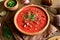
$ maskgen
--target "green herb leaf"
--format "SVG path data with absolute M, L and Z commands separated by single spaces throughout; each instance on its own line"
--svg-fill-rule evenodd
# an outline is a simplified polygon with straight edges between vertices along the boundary
M 3 33 L 4 37 L 8 38 L 10 40 L 14 40 L 12 33 L 6 24 L 4 24 L 3 27 Z
M 28 14 L 26 18 L 29 19 L 31 18 L 31 13 L 29 11 Z
M 31 16 L 31 20 L 34 21 L 35 19 L 35 15 L 33 13 Z
M 11 0 L 11 1 L 8 2 L 8 7 L 14 7 L 16 5 L 16 1 Z
M 32 13 L 28 12 L 28 14 L 26 18 L 26 19 L 30 19 L 30 20 L 34 21 L 36 16 Z

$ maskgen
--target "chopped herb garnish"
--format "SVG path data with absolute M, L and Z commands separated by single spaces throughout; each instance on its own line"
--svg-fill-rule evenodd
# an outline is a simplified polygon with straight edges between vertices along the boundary
M 27 14 L 26 19 L 30 19 L 32 21 L 36 20 L 35 19 L 35 15 L 32 13 L 28 12 L 28 16 Z
M 35 19 L 35 15 L 33 13 L 31 16 L 31 20 L 34 21 Z
M 12 0 L 10 0 L 8 3 L 8 7 L 14 7 L 16 5 L 16 1 Z
M 28 12 L 27 19 L 31 19 L 31 14 L 32 13 Z

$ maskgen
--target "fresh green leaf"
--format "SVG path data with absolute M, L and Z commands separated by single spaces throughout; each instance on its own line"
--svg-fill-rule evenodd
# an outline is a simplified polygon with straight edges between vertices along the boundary
M 16 1 L 12 0 L 8 2 L 8 7 L 14 7 L 16 5 Z
M 36 16 L 32 13 L 28 12 L 28 14 L 26 18 L 27 19 L 32 19 L 30 20 L 34 21 Z
M 35 15 L 33 13 L 31 16 L 31 19 L 35 19 Z
M 31 18 L 31 13 L 29 11 L 28 14 L 26 18 L 29 19 Z
M 10 40 L 14 40 L 12 33 L 6 24 L 4 24 L 3 27 L 3 33 L 4 37 L 8 38 Z
M 35 19 L 35 15 L 33 13 L 31 16 L 31 20 L 34 21 Z

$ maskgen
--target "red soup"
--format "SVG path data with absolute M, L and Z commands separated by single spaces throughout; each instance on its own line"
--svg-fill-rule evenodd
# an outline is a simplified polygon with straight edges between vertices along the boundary
M 34 6 L 29 6 L 31 7 L 26 7 L 22 10 L 21 10 L 17 16 L 16 21 L 18 27 L 25 32 L 32 33 L 37 32 L 43 29 L 47 23 L 47 16 L 43 10 L 39 8 Z

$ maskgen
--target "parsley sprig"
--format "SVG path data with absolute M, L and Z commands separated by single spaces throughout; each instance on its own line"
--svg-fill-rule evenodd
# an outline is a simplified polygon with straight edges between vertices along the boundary
M 27 17 L 26 15 L 26 19 L 31 19 L 29 20 L 34 21 L 36 17 L 33 13 L 28 12 Z

